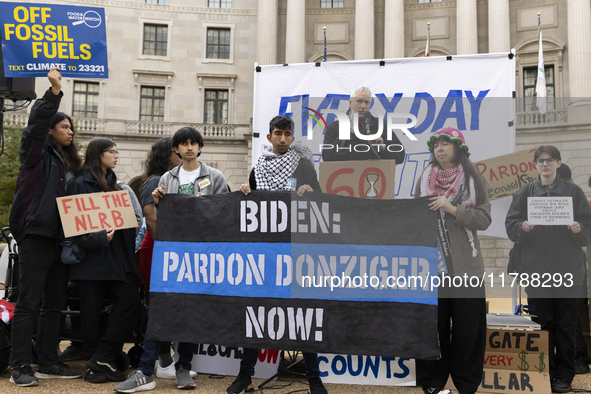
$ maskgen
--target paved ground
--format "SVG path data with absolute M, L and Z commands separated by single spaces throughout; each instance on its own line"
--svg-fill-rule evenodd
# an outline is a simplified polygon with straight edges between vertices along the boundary
M 94 384 L 88 383 L 80 379 L 70 380 L 62 380 L 58 379 L 41 381 L 40 386 L 31 388 L 18 388 L 8 382 L 9 377 L 7 373 L 0 381 L 0 393 L 6 394 L 13 393 L 45 393 L 49 394 L 62 393 L 72 394 L 79 393 L 113 393 L 114 383 Z M 394 387 L 351 385 L 325 384 L 330 394 L 422 394 L 422 390 L 417 387 Z M 224 394 L 226 389 L 233 381 L 235 377 L 227 377 L 219 378 L 200 374 L 195 380 L 197 388 L 191 392 L 197 394 Z M 297 379 L 294 383 L 290 377 L 284 377 L 260 391 L 261 394 L 284 394 L 298 392 L 307 393 L 307 383 L 302 379 Z M 179 393 L 174 380 L 156 379 L 156 392 L 163 393 Z M 591 374 L 577 375 L 573 383 L 573 388 L 591 390 Z M 82 370 L 84 366 L 83 362 L 69 363 L 74 368 Z M 270 389 L 278 386 L 287 386 L 280 389 Z M 254 379 L 255 384 L 259 384 L 263 381 Z
M 67 380 L 63 379 L 41 380 L 40 386 L 31 388 L 19 388 L 9 383 L 9 374 L 5 374 L 0 380 L 0 393 L 4 394 L 15 393 L 65 393 L 69 394 L 82 393 L 113 393 L 114 383 L 95 384 L 87 383 L 81 379 Z M 330 394 L 421 394 L 422 390 L 417 387 L 395 387 L 325 384 Z M 197 394 L 224 394 L 225 390 L 233 381 L 235 377 L 224 377 L 204 375 L 199 375 L 195 380 L 197 388 L 191 392 Z M 289 376 L 284 376 L 258 393 L 264 394 L 283 394 L 300 392 L 307 393 L 307 382 L 303 379 L 298 377 L 294 379 Z M 496 312 L 509 313 L 511 309 L 511 299 L 501 298 L 489 298 L 489 312 Z M 163 393 L 179 393 L 174 380 L 156 379 L 156 392 Z M 573 383 L 573 389 L 591 390 L 591 373 L 583 375 L 577 375 Z M 68 363 L 73 368 L 83 371 L 85 367 L 84 361 Z M 262 380 L 254 379 L 255 385 L 262 383 Z M 64 347 L 69 343 L 63 342 Z M 488 292 L 489 296 L 495 294 Z

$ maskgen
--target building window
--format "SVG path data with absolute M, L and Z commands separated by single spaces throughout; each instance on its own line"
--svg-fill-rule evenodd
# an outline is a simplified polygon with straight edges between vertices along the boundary
M 424 3 L 430 3 L 441 2 L 444 0 L 418 0 L 418 2 L 419 4 Z
M 151 56 L 167 56 L 168 32 L 168 25 L 144 24 L 144 29 L 143 50 L 141 54 Z
M 165 105 L 165 87 L 159 87 L 141 86 L 140 109 L 140 121 L 162 122 L 164 121 Z
M 213 8 L 231 8 L 231 0 L 208 0 L 208 7 Z
M 73 101 L 72 116 L 76 118 L 98 118 L 99 94 L 99 83 L 74 81 L 74 88 Z
M 231 34 L 231 29 L 211 28 L 207 28 L 207 41 L 206 58 L 211 59 L 230 59 Z
M 524 98 L 525 106 L 524 110 L 527 112 L 537 110 L 536 99 L 537 98 L 535 90 L 537 78 L 537 67 L 529 67 L 523 69 Z M 544 66 L 545 70 L 547 105 L 547 110 L 553 110 L 556 108 L 555 101 L 555 84 L 554 65 L 547 65 L 549 66 Z
M 204 117 L 204 123 L 213 124 L 228 124 L 228 99 L 229 95 L 227 90 L 205 90 Z
M 344 6 L 344 0 L 321 0 L 320 5 L 321 8 L 343 8 Z
M 145 0 L 145 3 L 148 4 L 154 4 L 165 5 L 169 5 L 169 0 Z

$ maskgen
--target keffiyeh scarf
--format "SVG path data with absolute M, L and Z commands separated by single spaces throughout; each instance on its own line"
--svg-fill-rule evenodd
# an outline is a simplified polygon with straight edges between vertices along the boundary
M 284 154 L 280 156 L 276 155 L 268 145 L 263 146 L 263 151 L 257 162 L 254 171 L 255 178 L 258 190 L 282 190 L 299 164 L 301 158 L 307 159 L 313 163 L 311 150 L 306 146 L 299 144 L 292 144 L 289 150 Z
M 424 174 L 421 181 L 421 197 L 432 195 L 445 196 L 451 203 L 457 196 L 459 191 L 466 188 L 464 174 L 464 170 L 462 164 L 450 169 L 441 169 L 438 165 L 429 164 L 425 170 Z M 469 197 L 465 198 L 465 193 L 462 194 L 462 200 L 461 205 L 470 208 L 476 208 L 476 193 L 474 185 L 474 179 L 470 178 L 468 187 L 470 192 Z M 464 228 L 472 248 L 472 256 L 476 258 L 477 252 L 474 243 L 474 237 L 472 231 L 464 226 Z M 446 214 L 442 207 L 440 210 L 442 217 Z

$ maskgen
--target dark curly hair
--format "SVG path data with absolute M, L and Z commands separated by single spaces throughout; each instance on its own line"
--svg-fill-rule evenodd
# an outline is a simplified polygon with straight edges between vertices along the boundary
M 272 119 L 271 120 L 269 124 L 269 134 L 271 134 L 275 128 L 282 130 L 284 130 L 289 129 L 293 131 L 294 127 L 294 123 L 293 121 L 289 116 L 285 115 L 279 115 L 281 116 L 276 116 Z
M 145 168 L 142 180 L 142 183 L 151 176 L 156 175 L 161 176 L 171 168 L 170 156 L 172 151 L 172 138 L 168 137 L 169 138 L 161 138 L 153 144 L 145 162 Z

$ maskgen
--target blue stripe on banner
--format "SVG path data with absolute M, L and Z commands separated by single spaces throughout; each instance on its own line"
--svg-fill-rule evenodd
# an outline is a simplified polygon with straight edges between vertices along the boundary
M 357 301 L 382 301 L 411 302 L 436 305 L 437 289 L 431 287 L 430 277 L 437 274 L 437 248 L 420 246 L 397 246 L 274 243 L 201 243 L 156 241 L 154 246 L 150 292 L 216 295 L 220 296 L 263 297 L 294 299 L 323 299 Z

